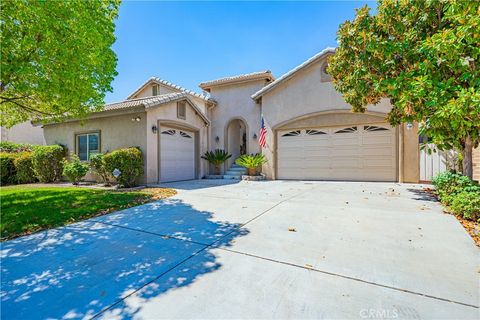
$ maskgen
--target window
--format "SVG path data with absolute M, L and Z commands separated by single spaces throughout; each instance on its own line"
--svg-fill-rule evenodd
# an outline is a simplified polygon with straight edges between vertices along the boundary
M 89 161 L 91 156 L 100 152 L 100 135 L 99 131 L 94 133 L 80 134 L 76 136 L 76 152 L 81 161 Z
M 301 131 L 299 130 L 294 130 L 296 131 L 291 131 L 282 135 L 282 137 L 285 137 L 296 136 L 300 135 Z
M 152 87 L 152 94 L 153 96 L 157 96 L 159 93 L 159 86 L 155 84 Z
M 369 132 L 378 131 L 388 131 L 388 129 L 383 127 L 373 126 L 364 126 L 364 130 Z
M 174 130 L 166 130 L 164 131 L 160 134 L 169 135 L 175 135 L 176 131 Z
M 318 130 L 312 129 L 308 129 L 307 131 L 306 129 L 306 134 L 309 135 L 321 135 L 326 134 L 328 133 Z
M 185 138 L 192 138 L 190 135 L 182 131 L 179 132 L 180 136 L 181 136 Z
M 177 118 L 186 120 L 186 102 L 184 101 L 180 101 L 178 102 L 177 103 Z
M 335 132 L 335 134 L 342 133 L 352 133 L 357 131 L 357 127 L 355 126 L 353 127 L 345 128 L 341 130 Z

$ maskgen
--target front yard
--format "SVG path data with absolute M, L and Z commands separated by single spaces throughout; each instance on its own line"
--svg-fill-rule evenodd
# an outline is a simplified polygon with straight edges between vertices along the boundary
M 35 185 L 23 185 L 21 186 L 0 187 L 1 207 L 0 233 L 2 240 L 15 237 L 45 229 L 64 225 L 113 211 L 138 205 L 147 202 L 167 197 L 176 193 L 173 189 L 159 188 L 152 188 L 133 191 L 122 191 L 104 190 L 76 187 L 67 187 L 51 186 L 43 187 Z

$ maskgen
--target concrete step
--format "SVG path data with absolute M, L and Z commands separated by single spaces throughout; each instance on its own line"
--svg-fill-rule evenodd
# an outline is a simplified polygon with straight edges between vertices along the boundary
M 242 179 L 241 178 L 241 175 L 223 175 L 223 179 L 238 180 Z
M 248 171 L 245 169 L 247 168 L 241 167 L 231 167 L 227 170 L 229 171 L 244 172 Z
M 231 168 L 245 168 L 234 163 L 231 165 Z
M 242 171 L 232 170 L 227 170 L 225 173 L 225 175 L 240 176 L 246 173 Z

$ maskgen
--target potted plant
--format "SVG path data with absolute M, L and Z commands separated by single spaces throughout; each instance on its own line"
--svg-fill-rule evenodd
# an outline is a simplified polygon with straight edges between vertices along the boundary
M 211 164 L 214 166 L 214 170 L 216 175 L 220 175 L 221 171 L 221 167 L 219 167 L 233 155 L 229 154 L 224 149 L 216 149 L 213 151 L 207 151 L 201 158 L 206 160 Z
M 267 162 L 264 155 L 259 153 L 255 154 L 245 155 L 241 155 L 236 161 L 236 164 L 243 167 L 247 168 L 249 176 L 253 176 L 257 175 L 257 168 Z

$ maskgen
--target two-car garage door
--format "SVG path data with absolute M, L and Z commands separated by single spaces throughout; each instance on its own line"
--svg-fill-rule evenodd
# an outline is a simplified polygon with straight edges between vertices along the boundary
M 387 124 L 364 124 L 352 126 L 288 130 L 278 131 L 278 138 L 277 162 L 278 168 L 277 175 L 279 179 L 331 180 L 384 181 L 396 181 L 396 146 L 395 131 Z

